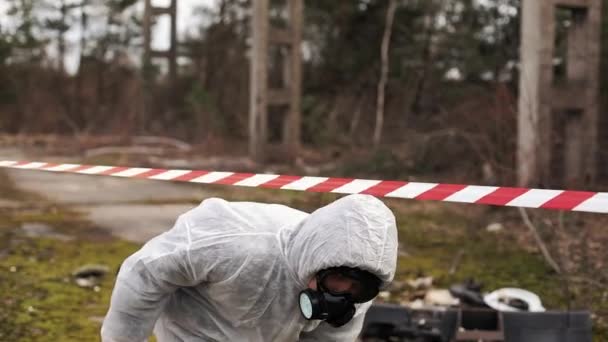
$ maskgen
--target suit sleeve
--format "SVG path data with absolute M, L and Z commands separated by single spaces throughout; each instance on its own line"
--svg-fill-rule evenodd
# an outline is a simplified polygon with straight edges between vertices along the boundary
M 184 218 L 180 216 L 173 229 L 156 237 L 143 246 L 140 250 L 125 260 L 118 275 L 112 295 L 110 306 L 102 327 L 101 334 L 103 342 L 144 341 L 151 335 L 153 327 L 170 295 L 180 287 L 188 287 L 199 283 L 203 280 L 196 276 L 190 261 L 190 246 L 188 226 Z

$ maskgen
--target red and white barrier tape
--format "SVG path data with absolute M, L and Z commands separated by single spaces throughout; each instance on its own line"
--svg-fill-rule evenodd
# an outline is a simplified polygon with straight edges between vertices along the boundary
M 177 170 L 70 164 L 56 164 L 40 162 L 18 161 L 0 161 L 0 167 L 35 170 L 146 179 L 240 186 L 303 191 L 348 194 L 368 194 L 380 197 L 482 204 L 488 205 L 550 209 L 600 213 L 608 213 L 608 193 L 577 191 L 465 185 L 357 179 L 242 173 L 190 170 Z

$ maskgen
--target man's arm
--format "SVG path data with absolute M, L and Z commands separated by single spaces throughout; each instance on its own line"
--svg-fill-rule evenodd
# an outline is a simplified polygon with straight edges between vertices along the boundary
M 140 250 L 128 258 L 122 265 L 113 291 L 110 308 L 102 326 L 101 334 L 103 342 L 144 341 L 150 336 L 155 323 L 158 318 L 169 295 L 180 287 L 192 286 L 199 282 L 194 275 L 189 259 L 189 248 L 188 227 L 184 219 L 180 216 L 173 229 L 151 240 Z
M 360 305 L 355 315 L 351 321 L 342 327 L 334 328 L 324 321 L 315 329 L 309 332 L 304 332 L 300 334 L 299 342 L 319 342 L 323 341 L 342 342 L 355 342 L 360 333 L 362 328 L 366 313 L 373 302 L 369 302 Z

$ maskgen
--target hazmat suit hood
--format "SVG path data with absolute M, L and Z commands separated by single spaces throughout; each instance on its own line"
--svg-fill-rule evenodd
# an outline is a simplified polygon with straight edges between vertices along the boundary
M 379 277 L 382 282 L 382 287 L 386 287 L 393 279 L 396 266 L 398 244 L 395 218 L 390 209 L 375 197 L 368 195 L 349 195 L 315 211 L 294 227 L 281 230 L 284 253 L 288 264 L 301 286 L 306 287 L 309 281 L 318 271 L 332 267 L 344 266 L 363 269 Z

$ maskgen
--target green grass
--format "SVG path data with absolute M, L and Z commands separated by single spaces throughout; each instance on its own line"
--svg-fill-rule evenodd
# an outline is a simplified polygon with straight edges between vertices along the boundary
M 50 204 L 34 194 L 25 193 L 16 189 L 5 174 L 0 171 L 0 193 L 3 199 L 15 200 L 23 205 L 18 209 L 0 210 L 0 341 L 92 341 L 99 340 L 100 321 L 107 310 L 115 275 L 115 271 L 124 258 L 134 252 L 140 246 L 113 238 L 91 226 L 89 222 L 82 219 L 82 215 Z M 97 291 L 76 286 L 71 275 L 76 268 L 86 264 L 106 264 L 112 271 L 104 277 Z M 74 240 L 64 241 L 48 238 L 34 238 L 24 235 L 20 227 L 25 222 L 43 223 L 53 227 L 56 232 L 71 236 Z
M 100 324 L 99 320 L 107 310 L 114 277 L 112 273 L 108 274 L 100 285 L 98 293 L 91 289 L 78 287 L 70 276 L 72 271 L 83 264 L 94 263 L 104 264 L 115 270 L 124 258 L 136 250 L 137 246 L 119 241 L 108 241 L 101 243 L 90 241 L 77 240 L 66 243 L 48 239 L 24 239 L 3 231 L 1 235 L 2 240 L 11 244 L 9 254 L 0 260 L 0 297 L 4 305 L 0 312 L 0 340 L 13 341 L 89 341 L 98 339 Z

